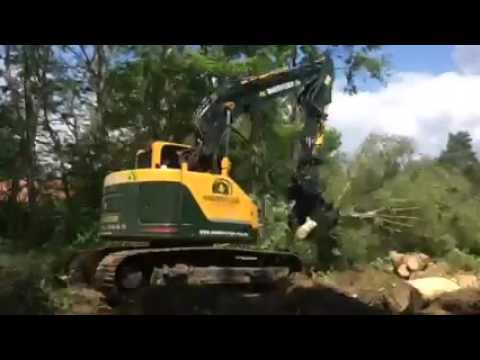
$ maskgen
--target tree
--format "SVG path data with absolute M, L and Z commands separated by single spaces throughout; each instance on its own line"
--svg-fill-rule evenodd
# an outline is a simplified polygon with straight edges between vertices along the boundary
M 10 118 L 10 132 L 16 135 L 18 140 L 18 145 L 15 150 L 16 165 L 11 169 L 11 188 L 8 207 L 14 211 L 17 195 L 20 190 L 20 180 L 25 180 L 28 194 L 28 212 L 26 222 L 27 227 L 33 234 L 36 230 L 37 200 L 37 192 L 36 183 L 39 173 L 37 154 L 38 114 L 37 93 L 36 80 L 34 76 L 35 69 L 37 65 L 32 57 L 38 46 L 28 45 L 5 45 L 3 50 L 4 76 L 5 86 L 3 90 L 4 117 Z M 19 222 L 18 218 L 13 222 Z
M 340 212 L 340 221 L 333 233 L 342 254 L 348 261 L 365 261 L 382 254 L 390 245 L 387 240 L 392 233 L 409 229 L 411 225 L 408 220 L 412 220 L 414 216 L 406 210 L 413 207 L 408 197 L 396 196 L 385 190 L 386 186 L 404 172 L 411 161 L 414 150 L 412 141 L 406 137 L 371 134 L 360 147 L 359 151 L 353 159 L 349 160 L 339 154 L 334 161 L 322 166 L 320 170 L 322 178 L 325 183 L 325 196 Z
M 438 160 L 440 164 L 458 169 L 476 184 L 480 179 L 480 163 L 473 149 L 471 135 L 465 131 L 461 131 L 454 134 L 450 133 L 448 139 L 447 147 L 441 154 Z

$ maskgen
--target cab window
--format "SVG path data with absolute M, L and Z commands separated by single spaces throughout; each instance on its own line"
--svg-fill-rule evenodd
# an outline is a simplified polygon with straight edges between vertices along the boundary
M 178 152 L 186 149 L 183 147 L 176 146 L 170 145 L 165 145 L 162 147 L 161 156 L 161 161 L 160 168 L 165 167 L 171 169 L 180 169 L 180 162 L 178 154 Z

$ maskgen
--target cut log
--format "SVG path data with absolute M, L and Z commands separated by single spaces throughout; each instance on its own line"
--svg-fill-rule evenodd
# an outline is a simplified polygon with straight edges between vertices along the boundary
M 443 294 L 450 292 L 459 290 L 460 286 L 453 281 L 445 278 L 439 277 L 432 277 L 430 278 L 426 278 L 413 280 L 409 280 L 408 284 L 412 286 L 418 290 L 422 296 L 424 300 L 428 301 L 428 302 L 432 301 Z
M 454 278 L 455 282 L 462 288 L 478 288 L 480 284 L 478 279 L 475 275 L 471 274 L 456 274 Z
M 428 255 L 421 253 L 419 254 L 420 264 L 420 270 L 425 270 L 427 267 L 432 261 L 432 260 Z
M 403 263 L 397 269 L 397 273 L 400 277 L 404 279 L 408 279 L 410 276 L 410 272 L 408 269 L 407 265 Z
M 448 314 L 457 315 L 480 315 L 480 289 L 466 288 L 455 292 L 448 292 L 438 297 L 429 307 L 425 309 L 425 313 L 441 314 L 441 311 Z
M 395 251 L 390 251 L 389 254 L 389 256 L 393 263 L 396 269 L 397 268 L 403 263 L 403 261 L 404 255 L 401 254 Z
M 418 255 L 414 254 L 410 255 L 407 255 L 405 258 L 405 263 L 410 271 L 412 272 L 420 270 L 421 267 L 420 264 L 421 261 Z
M 406 282 L 402 280 L 396 275 L 370 267 L 362 271 L 351 271 L 333 272 L 328 275 L 328 286 L 333 288 L 337 291 L 345 294 L 350 297 L 354 297 L 358 300 L 373 307 L 396 314 L 414 313 L 424 307 L 424 302 L 420 293 Z
M 389 252 L 389 256 L 398 274 L 401 272 L 405 274 L 402 265 L 406 265 L 410 276 L 411 276 L 416 272 L 425 270 L 431 261 L 431 259 L 428 255 L 421 253 L 414 253 L 402 254 L 395 251 Z M 401 266 L 402 270 L 398 271 Z
M 423 297 L 418 290 L 404 281 L 400 281 L 397 286 L 393 287 L 388 291 L 383 294 L 385 300 L 387 304 L 390 311 L 395 314 L 411 314 L 416 312 L 420 310 L 425 304 Z
M 426 268 L 424 269 L 425 270 L 414 272 L 410 278 L 412 280 L 423 278 L 436 277 L 448 277 L 449 272 L 451 271 L 450 267 L 447 263 L 441 262 L 437 263 L 428 263 Z

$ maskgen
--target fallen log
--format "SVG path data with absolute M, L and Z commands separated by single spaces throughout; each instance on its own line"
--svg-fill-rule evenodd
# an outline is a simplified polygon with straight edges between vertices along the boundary
M 422 313 L 425 314 L 440 314 L 463 315 L 480 315 L 480 289 L 466 288 L 453 292 L 449 292 L 440 296 L 429 305 Z
M 430 257 L 425 254 L 421 253 L 412 253 L 402 254 L 392 250 L 389 254 L 389 258 L 391 259 L 395 271 L 400 277 L 404 279 L 408 279 L 412 278 L 413 274 L 419 271 L 424 271 L 431 262 Z
M 479 280 L 476 275 L 470 274 L 458 274 L 454 276 L 454 281 L 462 288 L 479 288 L 480 284 Z
M 440 277 L 432 277 L 430 278 L 426 278 L 411 280 L 407 281 L 407 283 L 419 291 L 425 301 L 431 302 L 438 297 L 446 293 L 460 290 L 460 286 L 453 281 L 449 279 Z
M 328 280 L 325 284 L 334 288 L 338 291 L 356 299 L 372 307 L 395 314 L 411 314 L 422 309 L 425 303 L 420 293 L 413 287 L 393 274 L 383 271 L 376 270 L 372 268 L 368 268 L 362 271 L 353 271 L 335 272 L 330 274 Z
M 414 272 L 420 270 L 421 266 L 420 262 L 421 262 L 420 258 L 418 256 L 412 255 L 407 255 L 405 258 L 405 262 L 409 271 Z
M 408 268 L 407 264 L 403 263 L 396 269 L 397 274 L 402 278 L 404 279 L 408 279 L 410 276 L 410 272 Z

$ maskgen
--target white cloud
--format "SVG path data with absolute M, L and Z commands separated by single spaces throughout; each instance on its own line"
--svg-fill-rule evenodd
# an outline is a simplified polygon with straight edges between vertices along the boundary
M 449 132 L 464 130 L 470 131 L 475 142 L 480 142 L 480 75 L 464 74 L 454 72 L 450 72 L 437 75 L 422 73 L 397 73 L 386 88 L 375 91 L 364 91 L 352 96 L 335 90 L 333 102 L 329 110 L 329 123 L 341 131 L 343 135 L 344 150 L 349 152 L 354 151 L 370 132 L 382 132 L 412 137 L 416 141 L 418 151 L 425 154 L 436 155 L 444 148 Z
M 460 72 L 467 74 L 480 74 L 480 45 L 458 45 L 454 47 L 453 56 L 454 60 L 457 65 Z

